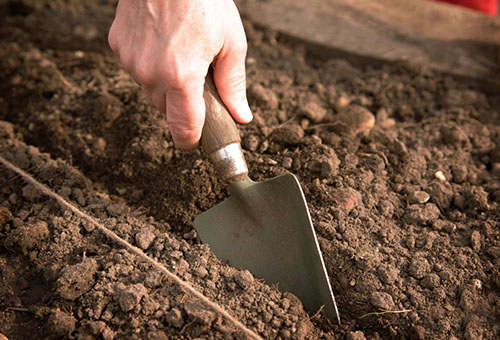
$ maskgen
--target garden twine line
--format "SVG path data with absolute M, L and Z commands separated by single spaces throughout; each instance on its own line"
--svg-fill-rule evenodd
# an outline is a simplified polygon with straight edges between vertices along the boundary
M 7 168 L 13 171 L 22 177 L 27 182 L 31 184 L 45 194 L 56 200 L 59 204 L 68 208 L 77 215 L 93 224 L 99 230 L 112 240 L 121 245 L 162 272 L 180 286 L 201 300 L 213 311 L 221 315 L 252 339 L 263 340 L 258 334 L 251 330 L 216 303 L 212 301 L 194 288 L 187 282 L 183 280 L 160 263 L 146 254 L 140 249 L 134 246 L 100 223 L 93 217 L 89 215 L 80 209 L 73 203 L 68 201 L 48 187 L 35 179 L 32 175 L 21 169 L 7 160 L 0 156 L 0 162 Z

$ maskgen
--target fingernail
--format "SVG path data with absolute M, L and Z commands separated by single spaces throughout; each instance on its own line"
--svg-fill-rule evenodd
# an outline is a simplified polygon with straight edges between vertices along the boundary
M 253 118 L 253 115 L 250 108 L 247 100 L 244 100 L 240 107 L 239 114 L 240 112 L 240 117 L 247 123 L 251 122 Z

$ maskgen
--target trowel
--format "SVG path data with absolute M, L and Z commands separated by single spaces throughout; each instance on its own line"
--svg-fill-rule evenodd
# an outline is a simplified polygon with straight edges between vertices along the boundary
M 209 245 L 215 255 L 222 261 L 232 266 L 246 269 L 270 285 L 275 285 L 282 291 L 288 291 L 296 295 L 310 313 L 322 312 L 332 322 L 340 320 L 336 304 L 305 198 L 297 177 L 290 173 L 261 182 L 254 182 L 248 176 L 248 170 L 240 144 L 239 132 L 231 116 L 219 97 L 210 71 L 206 78 L 204 90 L 204 98 L 206 106 L 206 117 L 201 139 L 201 145 L 215 167 L 219 179 L 229 184 L 231 196 L 197 217 L 194 222 L 201 241 Z

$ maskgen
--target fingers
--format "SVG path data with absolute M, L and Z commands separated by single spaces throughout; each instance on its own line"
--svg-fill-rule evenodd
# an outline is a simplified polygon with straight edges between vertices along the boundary
M 246 92 L 245 58 L 247 49 L 246 40 L 243 35 L 243 41 L 234 42 L 231 44 L 226 44 L 222 51 L 218 55 L 215 63 L 214 76 L 214 81 L 218 92 L 222 100 L 236 121 L 240 123 L 249 123 L 253 117 L 247 101 Z
M 180 78 L 171 78 L 167 81 L 166 98 L 166 114 L 168 126 L 176 147 L 183 149 L 192 149 L 197 147 L 201 136 L 205 118 L 205 103 L 203 98 L 204 80 L 204 72 L 196 72 L 191 75 L 187 75 Z

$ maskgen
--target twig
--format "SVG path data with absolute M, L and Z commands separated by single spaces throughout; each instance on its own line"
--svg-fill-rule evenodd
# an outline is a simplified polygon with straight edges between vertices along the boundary
M 10 311 L 10 310 L 14 311 L 23 312 L 33 312 L 27 308 L 23 307 L 9 307 L 5 309 L 7 310 L 5 311 Z
M 364 317 L 375 315 L 380 316 L 378 315 L 393 314 L 397 314 L 411 312 L 411 310 L 406 310 L 408 309 L 402 310 L 384 310 L 382 308 L 380 312 L 371 312 L 363 315 L 359 317 L 359 319 L 366 318 Z
M 258 334 L 251 330 L 216 303 L 212 301 L 194 288 L 187 282 L 178 277 L 177 275 L 171 272 L 163 265 L 159 262 L 145 254 L 142 250 L 134 246 L 103 225 L 93 217 L 89 215 L 80 209 L 74 204 L 66 200 L 51 189 L 38 181 L 31 175 L 0 156 L 0 162 L 7 168 L 18 174 L 27 182 L 31 184 L 45 194 L 54 199 L 61 205 L 69 209 L 77 215 L 91 223 L 99 230 L 113 241 L 122 246 L 140 258 L 149 263 L 160 271 L 165 274 L 177 284 L 201 300 L 208 308 L 221 315 L 233 324 L 250 338 L 253 339 L 263 340 Z

